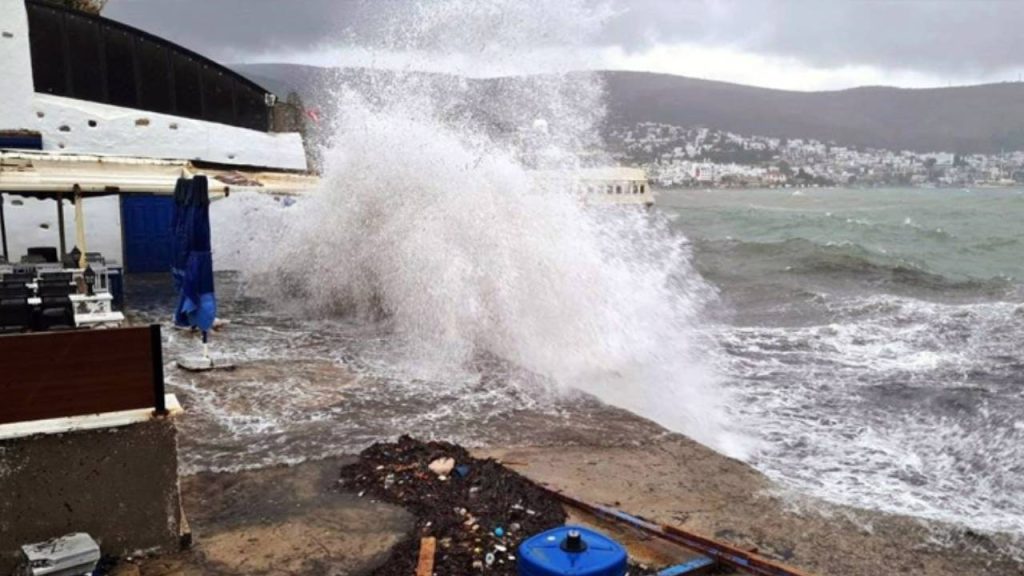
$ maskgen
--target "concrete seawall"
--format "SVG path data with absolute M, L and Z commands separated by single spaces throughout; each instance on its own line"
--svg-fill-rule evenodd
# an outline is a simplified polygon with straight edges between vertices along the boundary
M 177 473 L 177 433 L 171 420 L 151 420 L 121 427 L 0 440 L 0 574 L 8 574 L 18 562 L 21 545 L 79 531 L 89 533 L 100 545 L 103 554 L 120 556 L 142 550 L 159 549 L 165 551 L 176 551 L 180 546 L 182 519 Z

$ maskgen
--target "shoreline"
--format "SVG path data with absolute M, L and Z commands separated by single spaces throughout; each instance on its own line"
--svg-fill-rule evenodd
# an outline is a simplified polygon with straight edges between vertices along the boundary
M 890 183 L 868 186 L 862 186 L 842 184 L 798 186 L 756 186 L 742 185 L 730 186 L 662 184 L 652 181 L 655 188 L 655 194 L 665 190 L 678 191 L 761 191 L 790 190 L 794 191 L 811 190 L 885 190 L 889 189 L 932 190 L 940 191 L 951 190 L 955 191 L 968 190 L 1010 190 L 1024 188 L 1024 183 L 1002 184 L 939 185 L 928 186 L 908 184 Z
M 862 576 L 892 573 L 945 575 L 1024 576 L 1024 559 L 1011 557 L 1012 535 L 986 535 L 949 524 L 826 503 L 809 497 L 794 497 L 748 465 L 719 454 L 683 436 L 672 434 L 640 446 L 606 442 L 568 446 L 491 446 L 469 449 L 475 458 L 498 458 L 509 468 L 534 481 L 592 503 L 611 505 L 633 514 L 710 536 L 815 574 Z M 112 574 L 120 576 L 168 576 L 317 573 L 328 574 L 368 574 L 387 558 L 388 551 L 406 535 L 413 524 L 407 511 L 338 489 L 339 469 L 356 457 L 341 455 L 293 465 L 281 465 L 230 473 L 201 472 L 182 478 L 182 500 L 196 539 L 192 548 L 179 554 L 124 562 Z
M 474 455 L 500 458 L 518 464 L 512 468 L 529 478 L 591 502 L 614 505 L 630 513 L 720 539 L 743 548 L 754 548 L 767 557 L 819 574 L 854 576 L 894 573 L 941 575 L 1024 575 L 1024 559 L 1011 557 L 1014 536 L 1007 534 L 981 534 L 962 527 L 924 519 L 834 504 L 787 491 L 747 464 L 719 454 L 684 436 L 672 435 L 644 447 L 494 448 L 478 451 Z

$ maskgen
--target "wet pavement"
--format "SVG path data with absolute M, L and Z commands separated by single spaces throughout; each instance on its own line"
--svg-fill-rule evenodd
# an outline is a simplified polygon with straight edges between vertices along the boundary
M 231 322 L 210 336 L 212 357 L 235 364 L 235 371 L 187 372 L 176 367 L 176 359 L 201 353 L 199 334 L 170 328 L 169 321 L 176 299 L 168 275 L 134 276 L 127 283 L 128 316 L 132 323 L 163 323 L 165 371 L 169 391 L 176 394 L 187 412 L 180 422 L 180 457 L 183 473 L 241 470 L 356 453 L 371 444 L 407 433 L 421 438 L 450 440 L 470 446 L 563 445 L 640 445 L 670 434 L 658 426 L 621 409 L 610 407 L 580 392 L 558 390 L 543 381 L 490 358 L 479 358 L 473 365 L 435 370 L 409 354 L 385 323 L 291 316 L 250 295 L 237 274 L 218 272 L 217 277 L 218 317 Z

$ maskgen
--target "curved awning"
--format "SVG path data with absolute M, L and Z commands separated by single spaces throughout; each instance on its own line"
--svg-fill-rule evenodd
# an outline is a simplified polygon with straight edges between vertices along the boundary
M 233 192 L 248 191 L 279 195 L 299 195 L 313 191 L 319 184 L 320 178 L 310 174 L 253 169 L 198 166 L 187 160 L 163 160 L 134 157 L 64 154 L 41 152 L 0 150 L 0 192 L 35 197 L 54 197 L 76 193 L 90 195 L 133 194 L 173 194 L 177 179 L 182 176 L 206 175 L 210 180 L 210 196 L 224 196 Z

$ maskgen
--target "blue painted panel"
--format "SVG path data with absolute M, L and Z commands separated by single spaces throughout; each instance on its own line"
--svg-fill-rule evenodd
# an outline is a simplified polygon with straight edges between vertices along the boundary
M 709 558 L 702 557 L 693 559 L 685 563 L 666 568 L 657 573 L 657 576 L 681 576 L 687 574 L 691 574 L 699 570 L 706 568 L 710 568 L 715 562 Z
M 173 196 L 128 195 L 121 198 L 122 224 L 126 273 L 140 273 L 169 272 L 171 263 L 172 232 L 171 225 L 174 209 Z

